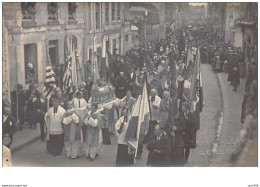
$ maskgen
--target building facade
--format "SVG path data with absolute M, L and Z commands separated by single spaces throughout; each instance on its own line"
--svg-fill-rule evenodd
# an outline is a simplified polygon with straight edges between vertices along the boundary
M 8 44 L 9 76 L 13 78 L 10 81 L 10 91 L 14 90 L 17 83 L 27 86 L 27 72 L 28 66 L 33 66 L 34 70 L 33 82 L 37 84 L 45 82 L 45 69 L 49 62 L 54 66 L 65 63 L 65 38 L 71 36 L 75 36 L 77 40 L 77 51 L 79 60 L 80 68 L 78 68 L 79 73 L 87 77 L 84 66 L 88 60 L 93 62 L 95 55 L 98 61 L 105 56 L 107 51 L 113 54 L 124 54 L 123 41 L 124 43 L 124 31 L 128 32 L 126 26 L 123 27 L 124 19 L 123 13 L 124 3 L 3 3 L 3 10 L 4 28 L 6 28 L 8 35 Z
M 241 29 L 235 25 L 235 21 L 243 15 L 245 11 L 245 7 L 243 3 L 227 3 L 226 7 L 225 16 L 225 43 L 228 43 L 235 47 L 241 47 L 242 49 L 243 44 L 242 40 L 243 40 Z
M 10 72 L 7 77 L 11 77 L 6 84 L 11 92 L 15 90 L 18 83 L 28 87 L 29 83 L 33 82 L 38 85 L 44 83 L 46 66 L 51 65 L 55 67 L 66 63 L 66 46 L 68 37 L 72 37 L 76 39 L 76 50 L 79 67 L 77 68 L 78 74 L 82 75 L 82 80 L 86 80 L 87 77 L 92 75 L 89 72 L 89 64 L 93 67 L 94 61 L 97 61 L 100 70 L 104 62 L 101 58 L 105 58 L 108 52 L 112 55 L 124 55 L 126 51 L 139 44 L 140 40 L 140 30 L 133 29 L 133 20 L 127 20 L 130 12 L 131 3 L 109 2 L 64 3 L 63 2 L 39 3 L 30 2 L 24 3 L 14 2 L 16 3 L 3 3 L 3 16 L 6 41 L 7 52 L 5 56 L 9 66 L 5 66 L 5 70 Z M 149 39 L 147 33 L 156 33 L 156 36 L 165 36 L 165 3 L 145 3 L 149 20 L 145 24 L 143 31 L 145 34 L 145 38 Z M 31 72 L 30 68 L 33 68 L 33 73 L 29 80 L 28 76 Z M 153 20 L 155 14 L 156 21 Z

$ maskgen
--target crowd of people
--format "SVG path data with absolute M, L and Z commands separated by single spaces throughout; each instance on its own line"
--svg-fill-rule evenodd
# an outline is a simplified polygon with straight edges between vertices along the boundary
M 66 94 L 62 89 L 62 78 L 56 77 L 57 87 L 50 99 L 46 101 L 43 94 L 39 92 L 34 84 L 30 84 L 29 89 L 25 92 L 22 85 L 17 85 L 17 91 L 13 92 L 11 106 L 4 106 L 4 116 L 15 116 L 19 124 L 20 131 L 27 122 L 33 130 L 39 122 L 41 129 L 41 140 L 47 139 L 47 151 L 54 156 L 61 155 L 64 145 L 67 157 L 73 159 L 85 154 L 89 161 L 93 161 L 99 156 L 103 154 L 103 145 L 111 145 L 110 136 L 116 134 L 118 146 L 116 161 L 116 165 L 134 165 L 135 151 L 137 151 L 136 159 L 140 159 L 145 144 L 149 153 L 146 165 L 157 166 L 165 166 L 182 165 L 188 162 L 190 149 L 196 147 L 196 133 L 199 129 L 200 123 L 195 114 L 191 112 L 189 102 L 184 92 L 187 64 L 187 57 L 188 49 L 192 49 L 193 59 L 195 59 L 196 49 L 200 46 L 202 63 L 210 63 L 215 71 L 224 71 L 229 73 L 229 79 L 234 87 L 234 91 L 236 91 L 239 81 L 242 60 L 240 51 L 211 38 L 217 38 L 208 28 L 198 33 L 192 33 L 189 29 L 169 29 L 165 38 L 159 38 L 144 42 L 126 52 L 125 56 L 110 56 L 109 63 L 110 68 L 109 72 L 101 73 L 101 82 L 109 81 L 115 88 L 116 98 L 121 99 L 120 103 L 113 105 L 115 109 L 117 118 L 110 119 L 109 110 L 104 108 L 99 108 L 97 104 L 91 102 L 91 91 L 94 83 L 91 77 L 87 77 L 86 81 L 77 86 L 73 86 L 73 92 Z M 135 102 L 142 93 L 144 82 L 147 82 L 150 105 L 150 117 L 148 129 L 141 132 L 137 150 L 133 149 L 124 139 Z M 5 119 L 6 127 L 2 135 L 12 137 L 16 121 L 14 117 Z M 92 106 L 83 116 L 75 109 L 86 109 L 88 103 Z M 57 75 L 62 74 L 63 66 L 56 70 Z

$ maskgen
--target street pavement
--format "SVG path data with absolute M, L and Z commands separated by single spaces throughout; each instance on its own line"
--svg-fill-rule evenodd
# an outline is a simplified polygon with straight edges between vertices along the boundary
M 203 109 L 200 115 L 200 128 L 197 133 L 197 145 L 195 149 L 191 149 L 189 158 L 188 162 L 186 166 L 189 167 L 191 166 L 196 167 L 206 167 L 210 166 L 211 151 L 212 143 L 215 137 L 216 127 L 219 123 L 219 119 L 221 116 L 222 108 L 222 96 L 221 91 L 216 73 L 213 72 L 211 66 L 208 64 L 202 64 L 201 66 L 203 86 L 203 98 L 204 104 Z
M 230 153 L 233 149 L 234 145 L 226 144 L 237 139 L 241 125 L 240 120 L 241 107 L 243 96 L 242 86 L 245 80 L 241 80 L 241 84 L 238 92 L 233 92 L 231 86 L 226 82 L 227 74 L 225 73 L 221 73 L 217 74 L 213 72 L 209 64 L 201 64 L 202 72 L 204 99 L 204 105 L 203 110 L 201 113 L 201 122 L 200 129 L 197 134 L 197 146 L 195 149 L 191 149 L 189 160 L 185 167 L 197 167 L 220 166 L 229 166 L 228 161 Z M 54 157 L 48 154 L 46 150 L 46 141 L 42 142 L 37 137 L 41 134 L 38 126 L 35 130 L 25 129 L 16 133 L 14 139 L 15 142 L 12 149 L 13 150 L 12 157 L 13 166 L 18 167 L 100 167 L 112 167 L 116 166 L 115 164 L 117 148 L 117 139 L 114 134 L 111 137 L 112 145 L 104 145 L 103 155 L 100 155 L 94 162 L 89 162 L 85 155 L 76 159 L 68 159 L 65 155 L 65 151 L 64 149 L 62 155 Z M 228 101 L 230 109 L 230 123 L 226 125 L 223 124 L 223 117 L 225 116 L 223 113 L 222 90 L 219 83 L 220 76 L 225 81 L 221 82 L 226 85 L 226 92 L 228 96 Z M 136 160 L 136 163 L 131 167 L 146 167 L 148 152 L 145 145 L 141 160 Z M 212 145 L 220 133 L 220 140 L 217 144 L 217 149 L 214 153 L 213 150 Z M 220 125 L 222 128 L 220 132 L 217 130 Z M 225 153 L 225 156 L 221 155 L 223 149 Z
M 234 152 L 235 148 L 239 142 L 239 137 L 240 131 L 244 125 L 240 122 L 241 116 L 243 98 L 245 94 L 245 79 L 243 78 L 240 79 L 240 84 L 237 92 L 233 91 L 233 85 L 232 87 L 228 81 L 227 83 L 228 73 L 219 73 L 218 75 L 221 85 L 222 95 L 223 93 L 224 111 L 223 122 L 219 136 L 219 140 L 217 148 L 215 157 L 212 162 L 210 166 L 227 167 L 232 166 L 230 160 L 230 155 Z

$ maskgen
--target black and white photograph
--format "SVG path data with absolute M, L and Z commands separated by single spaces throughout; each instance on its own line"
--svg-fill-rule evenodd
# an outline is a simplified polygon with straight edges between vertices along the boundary
M 160 172 L 194 167 L 229 168 L 237 167 L 258 168 L 258 2 L 98 2 L 67 2 L 2 2 L 2 145 L 2 167 L 22 168 L 53 167 L 102 167 L 127 168 L 160 167 Z M 259 185 L 252 180 L 245 186 Z

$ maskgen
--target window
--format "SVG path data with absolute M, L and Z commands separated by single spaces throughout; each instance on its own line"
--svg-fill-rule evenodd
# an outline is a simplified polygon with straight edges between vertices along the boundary
M 117 3 L 117 20 L 120 21 L 121 17 L 121 12 L 120 7 L 121 9 L 120 3 Z
M 95 16 L 96 20 L 96 29 L 99 30 L 100 28 L 100 3 L 95 3 L 95 12 L 96 18 Z
M 53 2 L 52 3 L 48 3 L 48 20 L 50 21 L 54 21 L 58 20 L 58 4 Z
M 35 7 L 36 3 L 30 2 L 26 2 L 28 3 L 22 2 L 24 3 L 21 3 L 22 12 L 23 18 L 23 20 L 34 20 L 35 18 L 36 11 Z
M 26 44 L 28 45 L 24 45 L 24 56 L 25 74 L 25 83 L 27 84 L 34 83 L 38 83 L 38 77 L 37 72 L 38 74 L 37 59 L 37 45 L 35 44 Z
M 116 3 L 112 3 L 112 21 L 115 21 L 116 11 Z
M 106 2 L 105 9 L 105 17 L 106 25 L 109 25 L 109 2 Z
M 49 43 L 49 52 L 50 62 L 53 66 L 57 66 L 59 63 L 58 47 L 58 40 L 50 40 Z
M 89 30 L 92 30 L 92 15 L 91 17 L 92 14 L 91 3 L 88 3 L 88 26 Z
M 128 41 L 128 34 L 126 34 L 125 37 L 125 41 Z
M 71 20 L 76 20 L 76 10 L 77 6 L 76 3 L 68 3 L 68 9 L 69 15 L 68 19 Z
M 28 3 L 30 2 L 26 3 L 21 3 L 22 15 L 23 20 L 22 21 L 22 27 L 33 27 L 37 26 L 37 24 L 35 20 L 36 9 L 35 8 L 36 3 L 30 3 L 32 2 Z

